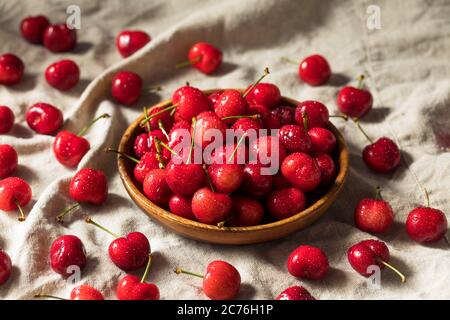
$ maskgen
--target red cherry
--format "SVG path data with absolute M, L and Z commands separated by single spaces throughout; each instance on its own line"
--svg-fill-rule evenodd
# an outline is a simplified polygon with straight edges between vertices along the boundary
M 319 127 L 315 127 L 307 131 L 312 145 L 312 149 L 316 152 L 321 153 L 331 153 L 336 147 L 336 138 L 334 134 L 329 130 L 325 128 Z
M 23 76 L 25 67 L 21 59 L 15 55 L 7 53 L 0 56 L 0 84 L 8 86 L 13 85 L 21 81 Z
M 122 270 L 129 271 L 138 269 L 144 266 L 148 260 L 151 251 L 149 242 L 146 236 L 139 232 L 132 232 L 127 234 L 126 237 L 121 237 L 96 222 L 89 217 L 85 217 L 85 223 L 91 224 L 116 238 L 110 245 L 108 251 L 112 262 Z
M 14 124 L 15 118 L 14 114 L 10 108 L 6 106 L 0 106 L 0 134 L 8 133 L 12 128 Z
M 173 193 L 185 196 L 190 196 L 192 195 L 205 184 L 205 173 L 202 165 L 198 164 L 189 164 L 183 163 L 177 164 L 172 161 L 170 161 L 166 168 L 166 180 L 169 187 L 173 192 Z
M 273 164 L 273 161 L 280 163 L 286 158 L 287 153 L 284 147 L 280 144 L 280 140 L 276 137 L 272 136 L 264 136 L 257 139 L 250 143 L 249 148 L 249 153 L 250 159 L 255 160 L 259 163 L 265 166 Z
M 263 219 L 264 213 L 264 209 L 262 205 L 258 201 L 240 196 L 232 197 L 232 209 L 233 215 L 229 221 L 227 221 L 227 225 L 234 227 L 239 227 L 252 226 L 259 225 Z
M 16 169 L 18 165 L 18 156 L 16 150 L 11 146 L 7 144 L 0 144 L 0 164 L 1 162 L 0 171 L 0 179 L 3 179 L 10 176 Z
M 182 119 L 191 122 L 192 118 L 198 116 L 200 113 L 211 110 L 211 106 L 210 102 L 203 92 L 196 88 L 189 86 L 185 86 L 176 90 L 173 95 L 172 100 L 172 104 L 177 105 L 176 110 L 177 108 L 176 114 Z
M 362 82 L 364 79 L 364 75 L 359 78 L 360 82 L 358 88 L 347 86 L 340 90 L 338 94 L 337 100 L 337 104 L 341 112 L 350 117 L 355 118 L 361 118 L 366 114 L 372 109 L 373 99 L 371 94 L 368 90 L 361 89 Z
M 207 296 L 212 300 L 230 300 L 236 297 L 240 289 L 241 279 L 239 272 L 234 266 L 224 261 L 217 260 L 212 262 L 208 265 L 204 276 L 177 268 L 174 272 L 178 274 L 183 273 L 203 278 L 203 290 L 206 296 Z
M 399 149 L 395 142 L 388 138 L 382 137 L 373 143 L 365 147 L 363 151 L 363 159 L 367 166 L 373 170 L 377 172 L 384 173 L 389 173 L 395 170 L 399 166 L 401 158 L 400 150 Z
M 0 286 L 7 282 L 11 275 L 12 269 L 12 263 L 10 258 L 8 254 L 4 251 L 0 249 Z
M 59 90 L 63 91 L 67 91 L 76 86 L 80 78 L 80 71 L 78 65 L 74 61 L 66 59 L 68 60 L 61 60 L 52 64 L 46 69 L 45 73 L 45 77 L 48 83 L 53 87 Z
M 147 33 L 143 31 L 128 30 L 124 30 L 119 33 L 116 38 L 116 46 L 118 50 L 122 57 L 127 57 L 131 55 L 143 47 L 149 42 L 151 41 L 151 37 Z
M 171 130 L 174 123 L 173 117 L 170 114 L 170 112 L 165 112 L 159 113 L 165 108 L 163 107 L 158 106 L 153 108 L 148 112 L 148 116 L 154 116 L 149 120 L 149 124 L 152 129 L 160 128 L 163 127 L 166 131 L 170 131 Z M 188 128 L 190 128 L 190 124 L 188 122 Z
M 176 215 L 184 218 L 192 220 L 196 220 L 196 219 L 192 211 L 192 204 L 191 206 L 192 198 L 190 197 L 186 197 L 179 195 L 174 194 L 170 199 L 169 202 L 169 207 L 171 212 Z
M 69 29 L 65 23 L 60 24 L 56 24 L 48 26 L 45 30 L 43 36 L 43 42 L 45 47 L 51 51 L 56 52 L 66 52 L 71 51 L 75 48 L 77 41 L 77 34 L 75 29 Z
M 263 166 L 260 164 L 246 164 L 243 170 L 244 174 L 240 190 L 245 194 L 253 198 L 262 198 L 268 195 L 272 189 L 273 179 L 273 175 L 263 175 L 261 171 Z
M 144 180 L 143 185 L 143 191 L 147 198 L 156 204 L 161 206 L 165 206 L 168 202 L 171 196 L 172 196 L 172 192 L 169 187 L 166 181 L 167 173 L 164 169 L 155 169 L 148 172 Z
M 132 275 L 126 275 L 119 281 L 117 289 L 117 296 L 119 300 L 160 300 L 160 293 L 158 287 L 154 284 L 146 283 L 141 281 L 141 279 L 136 276 Z
M 366 277 L 372 276 L 373 272 L 372 267 L 377 266 L 380 268 L 387 267 L 396 273 L 400 278 L 403 283 L 406 279 L 404 275 L 391 265 L 388 263 L 390 258 L 389 250 L 385 243 L 381 241 L 375 240 L 366 240 L 358 243 L 348 249 L 347 256 L 350 264 L 357 272 Z
M 179 64 L 178 63 L 177 67 L 182 67 L 187 65 L 191 65 L 203 73 L 208 74 L 212 73 L 219 68 L 222 63 L 222 52 L 217 48 L 208 43 L 204 42 L 200 42 L 192 46 L 188 54 L 188 62 Z
M 294 188 L 287 188 L 273 191 L 266 201 L 266 205 L 270 214 L 275 218 L 279 220 L 285 219 L 294 215 L 298 213 L 305 207 L 306 201 L 305 197 L 302 191 L 298 189 Z
M 104 300 L 104 298 L 101 292 L 94 288 L 90 286 L 86 285 L 81 285 L 76 287 L 71 291 L 70 298 L 72 300 Z
M 11 211 L 19 209 L 20 212 L 19 221 L 25 221 L 25 216 L 23 212 L 22 207 L 26 206 L 30 202 L 32 195 L 32 191 L 30 187 L 27 182 L 20 178 L 16 177 L 11 177 L 0 180 L 0 210 L 7 211 Z
M 327 154 L 325 153 L 321 153 L 313 155 L 313 159 L 315 160 L 316 164 L 320 171 L 321 175 L 321 181 L 320 185 L 323 186 L 327 186 L 331 184 L 333 182 L 336 175 L 336 166 L 333 159 Z
M 240 187 L 243 177 L 243 171 L 241 165 L 237 164 L 214 164 L 208 167 L 208 174 L 212 185 L 217 192 L 222 193 L 232 193 Z
M 194 193 L 192 200 L 192 209 L 193 213 L 197 219 L 199 221 L 206 224 L 215 225 L 227 219 L 230 215 L 232 204 L 231 198 L 225 194 L 217 193 L 207 188 L 202 188 Z
M 148 133 L 144 133 L 137 136 L 135 140 L 134 147 L 134 151 L 137 157 L 140 158 L 146 153 L 151 152 L 157 152 L 157 148 L 156 144 L 158 140 L 167 143 L 167 139 L 162 131 L 158 129 L 159 130 L 154 130 Z
M 29 107 L 26 113 L 26 120 L 29 127 L 37 133 L 51 135 L 61 128 L 63 124 L 63 114 L 59 109 L 52 105 L 45 103 L 36 103 Z
M 71 168 L 76 167 L 87 152 L 90 148 L 90 144 L 86 139 L 82 137 L 91 127 L 94 123 L 103 118 L 107 118 L 111 117 L 107 114 L 103 114 L 95 119 L 89 124 L 80 131 L 77 135 L 72 133 L 68 131 L 60 131 L 56 136 L 53 145 L 53 151 L 57 160 L 63 165 Z
M 73 271 L 67 269 L 72 266 L 77 266 L 81 269 L 85 268 L 86 262 L 86 252 L 85 248 L 83 244 L 79 238 L 73 235 L 65 235 L 56 239 L 52 244 L 50 250 L 50 254 L 51 266 L 54 271 L 64 276 L 70 276 Z
M 211 136 L 211 133 L 215 133 L 220 134 L 223 140 L 226 136 L 227 125 L 217 114 L 211 111 L 206 112 L 201 112 L 196 119 L 195 124 L 192 130 L 193 131 L 195 130 L 195 134 L 192 132 L 193 137 L 196 144 L 204 149 L 212 142 L 215 141 L 214 136 Z
M 22 35 L 28 42 L 36 44 L 41 44 L 43 41 L 43 35 L 45 30 L 50 24 L 49 20 L 44 15 L 39 15 L 37 16 L 32 16 L 25 18 L 21 21 L 20 28 Z
M 411 239 L 419 243 L 432 243 L 437 242 L 443 239 L 448 229 L 448 223 L 445 214 L 440 210 L 428 207 L 418 207 L 411 211 L 408 215 L 406 222 L 406 231 Z
M 107 179 L 104 173 L 100 170 L 96 170 L 88 168 L 84 168 L 77 172 L 72 179 L 70 183 L 70 196 L 74 201 L 88 203 L 96 205 L 101 205 L 106 201 L 108 193 L 108 188 Z
M 278 134 L 281 145 L 285 147 L 288 152 L 300 152 L 307 153 L 311 152 L 312 146 L 310 137 L 304 128 L 300 126 L 294 125 L 284 125 L 280 130 Z
M 133 104 L 138 101 L 141 95 L 143 82 L 142 78 L 137 74 L 133 72 L 127 71 L 120 71 L 115 74 L 112 80 L 112 90 L 111 88 L 112 97 L 118 102 L 124 105 L 128 106 Z
M 281 96 L 279 88 L 275 85 L 270 83 L 259 83 L 250 91 L 248 93 L 246 97 L 247 102 L 251 105 L 263 105 L 269 109 L 273 109 L 277 107 L 281 101 Z M 250 88 L 249 86 L 246 90 L 246 93 Z
M 272 110 L 272 115 L 280 121 L 281 126 L 291 124 L 295 124 L 295 108 L 294 108 L 290 106 L 280 106 Z
M 292 286 L 283 291 L 275 300 L 316 300 L 309 292 L 308 290 L 301 286 Z
M 134 169 L 134 176 L 137 181 L 141 184 L 143 184 L 146 176 L 149 172 L 155 169 L 159 169 L 160 167 L 164 165 L 160 157 L 157 153 L 153 152 L 146 152 L 141 158 L 136 165 Z
M 287 262 L 288 270 L 293 276 L 307 279 L 312 280 L 320 280 L 324 278 L 328 272 L 329 268 L 329 264 L 328 259 L 326 255 L 321 249 L 314 247 L 305 245 L 301 245 L 292 252 L 289 257 Z
M 306 154 L 302 153 L 293 153 L 288 156 L 284 160 L 281 167 L 281 171 L 284 177 L 295 187 L 305 192 L 312 191 L 320 184 L 321 180 L 321 173 L 315 161 L 311 157 Z
M 318 86 L 323 84 L 328 81 L 331 75 L 331 70 L 329 65 L 326 59 L 320 55 L 316 54 L 307 57 L 301 61 L 299 67 L 298 72 L 300 79 L 312 86 Z
M 229 90 L 224 90 L 218 99 L 214 106 L 215 112 L 219 118 L 232 117 L 247 114 L 248 110 L 248 104 L 246 100 L 240 92 L 236 90 L 232 89 L 227 89 Z M 233 118 L 224 120 L 227 124 L 232 124 L 236 119 Z
M 258 136 L 259 130 L 263 129 L 263 125 L 261 121 L 259 119 L 247 118 L 239 118 L 241 119 L 237 119 L 235 123 L 231 126 L 231 129 L 236 130 L 234 131 L 241 130 L 243 134 L 250 134 L 248 133 L 252 131 L 253 129 Z
M 355 209 L 354 214 L 355 224 L 360 230 L 371 233 L 377 234 L 386 232 L 392 224 L 394 219 L 394 214 L 392 209 L 389 203 L 380 198 L 380 190 L 381 189 L 377 188 L 377 195 L 375 199 L 369 198 L 364 199 L 359 202 Z
M 303 101 L 298 104 L 295 110 L 295 120 L 300 126 L 304 126 L 304 114 L 306 114 L 308 121 L 307 120 L 308 128 L 321 127 L 326 127 L 329 121 L 329 111 L 325 105 L 317 101 Z
M 250 105 L 248 109 L 248 113 L 251 114 L 255 114 L 259 115 L 264 127 L 267 129 L 278 129 L 281 127 L 281 123 L 277 116 L 272 113 L 269 109 L 261 105 Z
M 209 100 L 212 106 L 214 106 L 216 104 L 224 90 L 220 90 L 216 91 L 212 93 L 208 96 L 208 100 Z

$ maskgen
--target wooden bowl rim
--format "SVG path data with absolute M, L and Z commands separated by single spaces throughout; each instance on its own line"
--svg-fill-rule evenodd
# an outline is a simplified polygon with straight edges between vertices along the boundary
M 156 215 L 173 223 L 199 230 L 208 231 L 212 230 L 225 233 L 229 232 L 238 233 L 252 232 L 270 229 L 278 228 L 284 225 L 290 224 L 298 220 L 312 215 L 330 199 L 334 199 L 336 195 L 339 191 L 345 180 L 349 164 L 349 159 L 348 148 L 342 135 L 330 121 L 328 127 L 336 137 L 339 148 L 338 154 L 339 164 L 339 171 L 336 178 L 328 192 L 315 202 L 305 209 L 298 213 L 288 218 L 260 225 L 244 227 L 218 227 L 214 225 L 210 225 L 184 218 L 176 215 L 158 206 L 149 200 L 140 190 L 136 185 L 132 178 L 128 175 L 125 162 L 128 161 L 119 155 L 117 157 L 119 172 L 123 183 L 128 191 L 134 194 L 137 200 L 132 198 L 134 202 L 140 201 L 146 204 L 152 211 L 151 213 L 145 212 L 148 215 Z M 144 117 L 143 113 L 127 128 L 120 141 L 118 150 L 121 152 L 126 152 L 125 147 Z M 168 99 L 149 108 L 149 110 L 156 107 L 168 106 L 172 104 L 172 100 Z M 287 102 L 296 106 L 299 102 L 293 99 L 282 96 L 282 100 Z M 211 89 L 207 90 L 202 90 L 206 95 L 224 89 Z M 245 89 L 236 89 L 242 92 Z

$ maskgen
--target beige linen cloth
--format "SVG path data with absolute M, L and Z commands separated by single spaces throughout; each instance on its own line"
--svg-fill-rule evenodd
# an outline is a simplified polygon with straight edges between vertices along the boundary
M 125 274 L 110 262 L 107 251 L 111 236 L 83 222 L 82 214 L 89 214 L 97 221 L 120 234 L 138 230 L 149 236 L 154 254 L 153 264 L 148 280 L 159 285 L 162 299 L 204 299 L 200 280 L 172 273 L 176 265 L 201 273 L 211 260 L 223 259 L 236 266 L 242 275 L 242 288 L 238 299 L 272 299 L 288 286 L 304 284 L 318 299 L 363 299 L 450 298 L 450 250 L 445 241 L 429 246 L 421 246 L 411 241 L 405 233 L 404 222 L 409 211 L 424 201 L 418 181 L 430 190 L 432 205 L 450 215 L 450 1 L 297 1 L 291 0 L 159 1 L 26 1 L 0 0 L 0 53 L 13 52 L 22 58 L 26 66 L 26 74 L 22 83 L 12 87 L 0 86 L 0 104 L 10 106 L 16 114 L 16 125 L 10 134 L 0 136 L 0 143 L 12 144 L 19 153 L 20 165 L 16 175 L 27 180 L 33 188 L 33 200 L 25 209 L 29 212 L 27 220 L 21 224 L 14 213 L 0 213 L 0 246 L 10 254 L 14 265 L 13 275 L 8 283 L 0 287 L 0 299 L 29 299 L 39 291 L 68 298 L 72 286 L 50 269 L 49 248 L 55 238 L 64 234 L 74 234 L 81 238 L 87 249 L 88 261 L 80 282 L 96 286 L 109 299 L 115 299 L 116 282 Z M 325 103 L 332 113 L 337 111 L 335 98 L 339 89 L 363 72 L 367 75 L 367 85 L 374 97 L 374 109 L 362 123 L 371 137 L 388 136 L 395 140 L 403 150 L 403 164 L 392 176 L 371 173 L 362 162 L 361 152 L 367 141 L 351 123 L 333 120 L 345 136 L 350 148 L 351 166 L 344 191 L 323 219 L 307 229 L 284 239 L 259 245 L 241 246 L 212 245 L 183 238 L 160 226 L 146 216 L 129 198 L 118 176 L 115 156 L 102 151 L 103 147 L 116 146 L 126 127 L 140 114 L 143 107 L 170 97 L 172 92 L 187 81 L 200 88 L 244 87 L 257 78 L 267 65 L 272 72 L 267 80 L 278 85 L 284 95 L 300 100 L 316 99 Z M 92 147 L 78 166 L 104 169 L 109 179 L 109 198 L 101 208 L 86 206 L 69 217 L 66 227 L 55 223 L 55 215 L 71 203 L 68 194 L 68 183 L 76 171 L 65 168 L 56 161 L 51 150 L 54 137 L 36 134 L 29 129 L 24 118 L 26 107 L 37 102 L 52 103 L 63 110 L 65 117 L 64 129 L 77 131 L 96 115 L 106 112 L 113 118 L 100 121 L 87 135 Z M 402 285 L 394 274 L 386 270 L 382 273 L 381 288 L 370 287 L 347 263 L 346 252 L 350 245 L 367 238 L 377 238 L 354 228 L 353 209 L 361 198 L 371 196 L 376 185 L 383 186 L 383 195 L 391 204 L 396 214 L 394 227 L 380 238 L 388 243 L 394 264 L 406 274 L 407 282 Z M 74 52 L 59 54 L 50 53 L 44 47 L 27 44 L 20 36 L 18 26 L 25 15 L 46 14 L 54 22 L 65 21 L 67 5 L 76 4 L 81 8 L 81 28 L 78 32 L 79 42 Z M 287 272 L 286 261 L 290 251 L 302 244 L 317 246 L 327 253 L 331 267 L 329 275 L 321 282 L 304 281 L 294 278 Z M 163 92 L 145 94 L 136 105 L 126 108 L 110 100 L 111 76 L 120 69 L 135 71 L 143 77 L 146 85 L 162 85 Z M 193 69 L 174 70 L 174 64 L 185 60 L 188 49 L 197 41 L 209 41 L 224 51 L 224 64 L 215 75 L 206 76 Z M 279 60 L 282 56 L 298 59 L 313 53 L 321 53 L 329 60 L 334 74 L 327 86 L 311 87 L 299 81 L 296 66 Z M 48 86 L 43 75 L 47 65 L 63 58 L 74 59 L 81 68 L 82 79 L 76 88 L 64 94 Z M 114 46 L 115 35 L 124 28 L 145 30 L 154 38 L 144 49 L 127 59 L 122 59 Z M 369 30 L 367 8 L 370 4 L 379 6 L 381 14 L 381 29 Z

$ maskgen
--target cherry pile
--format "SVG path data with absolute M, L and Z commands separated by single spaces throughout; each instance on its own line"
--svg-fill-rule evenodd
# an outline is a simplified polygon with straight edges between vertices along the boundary
M 373 140 L 362 128 L 359 120 L 372 111 L 373 95 L 363 87 L 364 76 L 359 77 L 359 85 L 343 87 L 338 93 L 336 103 L 341 114 L 330 114 L 328 108 L 319 101 L 303 101 L 294 106 L 284 103 L 277 85 L 261 81 L 270 73 L 267 69 L 261 77 L 242 92 L 234 89 L 220 90 L 207 95 L 201 90 L 189 85 L 178 88 L 172 95 L 172 105 L 165 107 L 157 107 L 144 111 L 141 133 L 134 140 L 134 155 L 123 154 L 110 147 L 104 151 L 117 153 L 134 163 L 134 178 L 151 201 L 178 216 L 223 228 L 253 226 L 287 218 L 301 211 L 325 192 L 334 181 L 338 167 L 336 160 L 337 144 L 335 135 L 328 129 L 329 119 L 335 117 L 352 120 L 370 143 L 362 151 L 362 161 L 376 173 L 390 173 L 400 166 L 401 151 L 394 141 L 386 137 Z M 86 215 L 84 221 L 106 232 L 113 238 L 107 250 L 112 263 L 125 272 L 144 269 L 140 278 L 133 274 L 127 274 L 117 281 L 116 296 L 121 300 L 155 300 L 161 298 L 157 284 L 146 282 L 152 260 L 150 241 L 143 233 L 135 231 L 122 236 L 99 224 Z M 90 142 L 84 137 L 95 122 L 110 117 L 106 113 L 98 116 L 76 133 L 63 130 L 64 116 L 59 108 L 49 103 L 32 102 L 26 111 L 25 118 L 29 128 L 37 134 L 54 135 L 53 153 L 57 161 L 68 168 L 77 168 L 90 148 Z M 19 211 L 19 221 L 27 218 L 23 209 L 32 199 L 31 185 L 15 175 L 20 158 L 13 145 L 0 144 L 0 211 Z M 92 168 L 79 168 L 70 181 L 68 192 L 71 204 L 56 216 L 55 222 L 64 224 L 68 214 L 83 206 L 93 208 L 104 204 L 108 197 L 108 181 L 103 171 Z M 77 43 L 77 31 L 62 23 L 52 24 L 46 16 L 38 15 L 23 19 L 19 28 L 24 39 L 34 45 L 42 45 L 52 52 L 60 53 L 75 50 Z M 240 293 L 241 275 L 233 265 L 220 259 L 208 264 L 203 275 L 176 267 L 175 273 L 201 277 L 203 292 L 211 299 L 233 299 Z M 411 239 L 419 243 L 434 243 L 444 238 L 448 228 L 446 216 L 442 211 L 431 207 L 427 190 L 422 186 L 427 203 L 410 211 L 406 221 L 406 232 Z M 407 278 L 390 263 L 390 250 L 383 241 L 368 239 L 348 247 L 347 258 L 350 266 L 364 277 L 372 276 L 372 267 L 387 268 L 396 273 L 403 283 Z M 387 233 L 394 221 L 395 210 L 381 195 L 381 188 L 377 188 L 375 197 L 362 199 L 354 210 L 355 226 L 364 232 L 377 235 Z M 49 249 L 49 267 L 64 278 L 69 276 L 73 267 L 84 268 L 92 262 L 81 239 L 74 235 L 66 234 L 55 239 Z M 327 255 L 322 249 L 303 244 L 293 250 L 287 258 L 287 270 L 294 278 L 317 281 L 327 278 L 330 266 Z M 143 91 L 157 88 L 144 88 L 143 78 L 135 72 L 121 70 L 111 77 L 111 95 L 120 105 L 131 106 L 139 100 Z M 221 50 L 206 42 L 193 44 L 187 54 L 187 61 L 177 64 L 176 68 L 190 66 L 207 75 L 219 70 L 223 58 Z M 48 66 L 43 76 L 52 88 L 63 92 L 73 89 L 80 80 L 80 68 L 73 60 L 63 59 Z M 305 58 L 297 65 L 300 80 L 311 86 L 324 85 L 332 75 L 329 63 L 323 56 L 315 54 Z M 13 86 L 21 82 L 26 75 L 24 62 L 15 54 L 5 53 L 0 56 L 0 85 Z M 141 30 L 124 30 L 116 36 L 116 48 L 123 58 L 133 55 L 151 41 L 150 35 Z M 103 293 L 89 285 L 83 284 L 74 288 L 69 295 L 69 300 L 104 300 Z M 304 286 L 294 285 L 279 294 L 276 300 L 315 300 Z M 15 116 L 10 107 L 0 105 L 0 134 L 7 134 L 14 128 Z M 0 249 L 0 286 L 10 279 L 14 264 L 7 253 Z M 207 133 L 211 128 L 225 136 L 227 129 L 239 132 L 241 137 L 231 142 L 217 141 Z M 199 156 L 215 142 L 222 142 L 207 159 Z M 41 292 L 35 298 L 66 299 Z M 273 165 L 277 170 L 265 175 L 265 169 Z M 182 144 L 189 145 L 188 152 L 179 151 Z M 276 135 L 271 135 L 270 129 L 278 129 Z M 250 139 L 252 131 L 258 133 L 254 139 Z

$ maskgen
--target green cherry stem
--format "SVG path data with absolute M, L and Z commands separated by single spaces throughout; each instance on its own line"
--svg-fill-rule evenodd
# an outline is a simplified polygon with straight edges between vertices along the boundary
M 105 113 L 99 116 L 93 120 L 86 126 L 76 135 L 81 136 L 85 135 L 88 130 L 99 120 L 103 118 L 110 118 L 110 115 Z
M 381 194 L 382 189 L 381 188 L 380 186 L 377 186 L 376 189 L 375 199 L 378 200 L 378 199 L 383 200 L 383 198 Z
M 99 224 L 93 220 L 89 216 L 85 218 L 85 222 L 89 224 L 91 224 L 108 233 L 114 237 L 117 238 L 121 237 L 120 236 L 111 231 Z
M 394 272 L 398 275 L 402 283 L 404 283 L 406 282 L 406 278 L 400 271 L 390 264 L 382 260 L 380 260 L 381 263 L 388 268 Z
M 202 57 L 203 56 L 198 56 L 192 60 L 190 60 L 176 64 L 175 67 L 177 69 L 178 69 L 190 66 L 201 61 Z
M 152 261 L 152 256 L 150 253 L 148 260 L 144 273 L 140 281 L 140 283 L 144 283 L 147 276 L 149 272 Z
M 232 153 L 227 162 L 227 163 L 231 163 L 231 162 L 239 147 L 242 143 L 244 140 L 246 136 L 246 134 L 243 134 L 238 141 L 235 148 L 234 149 Z
M 345 120 L 343 121 L 348 121 L 349 117 L 346 115 L 329 115 L 329 118 L 339 118 Z
M 151 126 L 150 122 L 147 122 L 146 124 L 146 128 L 149 133 L 151 130 Z M 147 107 L 144 107 L 144 113 L 146 119 L 148 116 L 148 111 Z
M 221 120 L 236 119 L 246 118 L 253 119 L 259 119 L 261 116 L 259 114 L 255 114 L 253 115 L 239 115 L 229 116 L 221 118 Z
M 194 147 L 194 141 L 196 133 L 196 124 L 197 120 L 194 116 L 192 119 L 192 123 L 193 133 L 191 139 L 191 145 L 190 147 L 188 159 L 187 158 L 186 164 L 190 164 L 191 162 L 192 155 Z
M 306 112 L 302 112 L 302 118 L 303 126 L 306 132 L 309 130 L 309 121 L 308 114 Z
M 171 153 L 176 156 L 178 155 L 177 153 L 166 144 L 157 138 L 155 138 L 155 141 L 157 141 L 159 145 L 163 147 L 169 151 Z
M 198 277 L 203 279 L 205 277 L 199 274 L 188 271 L 185 270 L 178 267 L 173 271 L 178 275 L 181 274 L 183 274 L 181 273 L 186 274 Z
M 169 139 L 170 141 L 170 138 L 166 130 L 165 129 L 163 124 L 161 120 L 159 120 L 158 123 L 158 127 L 162 132 L 168 141 Z
M 149 116 L 145 116 L 145 118 L 141 121 L 140 125 L 141 127 L 145 126 L 146 123 L 155 117 L 165 112 L 170 111 L 177 108 L 178 104 L 176 104 L 167 107 Z
M 119 151 L 115 149 L 111 148 L 105 148 L 104 151 L 107 152 L 112 152 L 120 155 L 121 156 L 126 158 L 136 163 L 138 163 L 141 161 L 136 158 Z
M 270 74 L 268 67 L 266 67 L 263 74 L 249 89 L 244 92 L 243 97 L 245 98 L 260 82 L 269 74 Z
M 205 173 L 208 184 L 209 185 L 211 190 L 214 192 L 215 192 L 215 189 L 213 185 L 207 169 L 206 165 L 203 165 L 203 169 Z
M 67 208 L 62 212 L 56 216 L 56 218 L 57 222 L 62 223 L 63 223 L 65 215 L 72 211 L 80 206 L 80 202 L 79 204 L 78 202 Z
M 14 200 L 14 201 L 18 209 L 20 214 L 19 215 L 18 220 L 21 222 L 25 221 L 26 217 L 25 215 L 22 207 L 17 199 Z
M 364 74 L 362 74 L 357 78 L 358 82 L 357 88 L 360 89 L 362 88 L 364 80 L 365 80 L 365 78 Z
M 59 297 L 51 295 L 43 294 L 39 293 L 39 294 L 34 295 L 34 298 L 48 298 L 58 300 L 68 300 L 60 297 Z
M 354 119 L 353 120 L 354 124 L 355 123 L 359 130 L 360 130 L 370 143 L 373 143 L 373 141 L 364 130 L 361 125 L 358 119 L 356 118 Z

